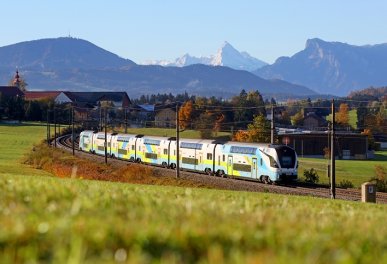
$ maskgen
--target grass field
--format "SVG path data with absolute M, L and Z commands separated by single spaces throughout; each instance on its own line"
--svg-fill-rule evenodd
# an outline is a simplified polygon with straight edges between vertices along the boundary
M 0 252 L 2 263 L 10 262 L 41 261 L 59 263 L 95 263 L 128 261 L 132 263 L 177 263 L 197 262 L 206 263 L 258 263 L 262 262 L 279 263 L 387 263 L 387 229 L 383 228 L 387 214 L 386 205 L 375 205 L 301 197 L 291 197 L 261 193 L 252 193 L 154 186 L 146 186 L 82 180 L 68 180 L 46 177 L 3 176 L 0 180 L 0 187 L 3 191 L 0 201 Z
M 337 184 L 344 180 L 351 181 L 355 187 L 360 187 L 362 183 L 366 182 L 375 176 L 375 171 L 374 169 L 376 165 L 382 165 L 387 166 L 387 151 L 380 151 L 376 152 L 375 159 L 371 160 L 336 160 L 336 182 Z M 321 183 L 329 183 L 329 179 L 327 176 L 327 166 L 329 163 L 329 159 L 305 158 L 299 158 L 300 160 L 299 175 L 302 179 L 303 170 L 313 168 L 317 170 Z
M 28 153 L 32 148 L 33 144 L 36 144 L 42 141 L 42 139 L 46 137 L 46 126 L 38 123 L 28 123 L 21 125 L 10 125 L 0 124 L 0 174 L 21 175 L 49 175 L 49 174 L 41 170 L 34 169 L 27 166 L 21 165 L 23 154 Z
M 46 173 L 19 164 L 23 154 L 31 148 L 31 144 L 45 136 L 45 128 L 38 126 L 0 126 L 1 139 L 0 188 L 0 263 L 118 263 L 301 263 L 387 263 L 387 229 L 383 228 L 387 214 L 386 205 L 339 201 L 306 197 L 288 196 L 260 193 L 235 192 L 206 189 L 140 185 L 48 177 Z M 15 146 L 21 147 L 17 152 Z

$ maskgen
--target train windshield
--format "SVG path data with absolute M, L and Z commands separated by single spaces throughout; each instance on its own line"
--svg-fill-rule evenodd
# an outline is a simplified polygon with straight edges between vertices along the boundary
M 295 151 L 291 148 L 287 146 L 279 146 L 275 147 L 277 153 L 281 168 L 294 168 L 296 164 L 296 156 Z

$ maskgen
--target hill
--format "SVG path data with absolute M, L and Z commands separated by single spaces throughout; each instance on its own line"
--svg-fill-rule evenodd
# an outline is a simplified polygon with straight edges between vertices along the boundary
M 358 97 L 356 98 L 368 96 L 369 97 L 373 97 L 377 99 L 381 100 L 386 97 L 385 101 L 387 98 L 387 87 L 381 87 L 377 88 L 371 87 L 369 88 L 368 88 L 352 92 L 348 95 L 349 98 L 353 98 Z
M 387 44 L 356 46 L 338 42 L 327 42 L 320 39 L 311 39 L 306 42 L 306 48 L 291 57 L 279 57 L 274 64 L 263 67 L 253 72 L 263 78 L 277 78 L 308 87 L 318 92 L 326 94 L 346 95 L 351 91 L 371 86 L 383 86 L 387 84 L 387 76 L 385 70 L 387 66 Z
M 15 68 L 19 66 L 19 71 L 27 81 L 29 90 L 65 90 L 88 91 L 92 90 L 127 91 L 130 97 L 138 97 L 143 94 L 160 93 L 181 93 L 187 91 L 191 94 L 196 95 L 227 97 L 237 94 L 243 89 L 252 90 L 258 90 L 265 95 L 273 95 L 280 94 L 292 97 L 304 97 L 317 94 L 315 92 L 305 87 L 278 80 L 274 81 L 266 80 L 246 71 L 240 71 L 220 66 L 194 65 L 183 67 L 165 67 L 150 65 L 138 65 L 133 62 L 102 49 L 87 41 L 73 38 L 60 38 L 56 39 L 46 39 L 24 42 L 0 48 L 0 83 L 7 84 L 13 75 Z

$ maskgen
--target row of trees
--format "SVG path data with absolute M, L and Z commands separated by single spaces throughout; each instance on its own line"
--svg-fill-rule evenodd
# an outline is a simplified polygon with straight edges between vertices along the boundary
M 238 96 L 234 96 L 231 100 L 227 101 L 213 97 L 208 98 L 204 97 L 196 97 L 193 99 L 187 101 L 180 107 L 179 116 L 181 129 L 196 129 L 201 131 L 203 138 L 210 138 L 215 133 L 221 130 L 233 131 L 239 129 L 245 129 L 250 122 L 258 115 L 266 116 L 265 103 L 261 95 L 258 91 L 253 91 L 247 92 L 243 89 Z

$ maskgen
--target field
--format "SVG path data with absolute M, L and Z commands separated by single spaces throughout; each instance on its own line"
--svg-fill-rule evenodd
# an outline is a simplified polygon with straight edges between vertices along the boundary
M 362 183 L 366 182 L 375 176 L 375 171 L 374 169 L 376 165 L 387 165 L 387 151 L 380 151 L 375 153 L 375 159 L 371 160 L 336 160 L 336 182 L 338 185 L 341 181 L 346 180 L 351 181 L 355 187 L 360 187 Z M 304 170 L 312 168 L 316 169 L 319 175 L 320 181 L 322 183 L 329 183 L 329 179 L 327 176 L 327 166 L 329 163 L 329 159 L 307 158 L 299 158 L 300 160 L 299 175 L 302 176 Z
M 26 166 L 21 166 L 23 154 L 31 150 L 33 145 L 42 141 L 42 139 L 46 137 L 46 126 L 38 123 L 27 123 L 29 124 L 17 125 L 8 125 L 0 124 L 0 174 L 2 175 L 6 174 L 13 175 L 50 175 L 43 171 L 30 168 Z
M 140 185 L 72 179 L 60 179 L 38 170 L 32 169 L 20 164 L 23 154 L 31 149 L 31 144 L 45 136 L 45 126 L 0 126 L 1 143 L 0 184 L 0 263 L 44 262 L 57 263 L 111 263 L 115 262 L 136 263 L 265 263 L 387 263 L 387 231 L 384 227 L 387 214 L 386 205 L 339 201 L 306 197 L 288 196 L 260 193 L 235 192 L 206 189 Z M 15 146 L 23 147 L 15 152 Z

